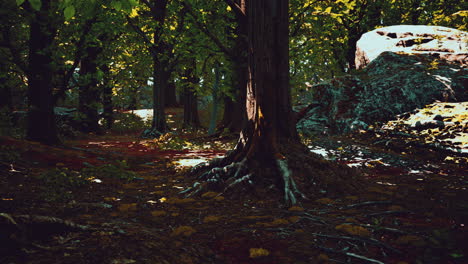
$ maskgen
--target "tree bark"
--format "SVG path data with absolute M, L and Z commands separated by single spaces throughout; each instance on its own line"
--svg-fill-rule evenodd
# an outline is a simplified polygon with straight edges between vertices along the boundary
M 166 91 L 171 73 L 170 60 L 172 56 L 172 47 L 162 38 L 164 23 L 166 15 L 168 0 L 158 0 L 153 2 L 145 1 L 146 5 L 151 9 L 151 13 L 157 24 L 154 30 L 153 43 L 150 49 L 153 61 L 153 119 L 151 128 L 144 131 L 142 135 L 144 137 L 157 137 L 160 135 L 165 133 L 168 129 L 165 112 L 164 108 L 165 108 Z
M 104 63 L 101 67 L 101 71 L 103 72 L 102 95 L 103 112 L 102 116 L 106 122 L 106 129 L 111 129 L 114 121 L 113 111 L 114 105 L 113 107 L 112 94 L 112 84 L 110 78 L 110 69 L 108 65 Z
M 348 168 L 325 161 L 318 156 L 310 153 L 306 146 L 301 143 L 295 125 L 295 120 L 292 109 L 289 82 L 288 0 L 248 0 L 247 5 L 248 27 L 248 80 L 246 101 L 247 121 L 240 134 L 239 140 L 234 150 L 228 153 L 225 158 L 212 161 L 208 166 L 197 166 L 191 172 L 204 182 L 196 182 L 193 187 L 183 192 L 190 196 L 207 189 L 221 190 L 225 194 L 229 192 L 236 194 L 242 193 L 242 198 L 250 194 L 267 196 L 273 198 L 276 190 L 282 191 L 285 203 L 296 204 L 299 198 L 307 199 L 300 189 L 312 191 L 312 196 L 320 195 L 321 191 L 335 190 L 346 193 L 350 191 L 354 185 L 354 172 Z
M 89 43 L 86 49 L 86 53 L 82 59 L 80 67 L 79 107 L 80 118 L 81 124 L 80 128 L 82 132 L 89 133 L 100 133 L 101 131 L 99 124 L 99 116 L 98 112 L 100 93 L 98 86 L 98 78 L 97 74 L 98 68 L 98 55 L 102 52 L 102 48 L 96 43 Z
M 36 141 L 47 144 L 55 144 L 60 143 L 55 120 L 53 98 L 53 85 L 52 81 L 53 77 L 52 48 L 53 41 L 56 31 L 50 20 L 51 0 L 43 0 L 40 12 L 35 10 L 30 25 L 29 54 L 28 87 L 28 106 L 27 137 L 29 140 Z
M 176 87 L 174 82 L 169 82 L 167 88 L 165 103 L 166 107 L 177 107 L 179 106 L 177 102 L 176 91 Z
M 198 112 L 198 100 L 197 95 L 195 90 L 195 86 L 199 84 L 199 79 L 195 76 L 195 72 L 194 70 L 196 66 L 196 62 L 194 59 L 191 64 L 186 69 L 184 73 L 184 81 L 185 79 L 184 88 L 184 94 L 183 98 L 184 104 L 184 118 L 183 127 L 185 128 L 196 129 L 200 127 L 200 122 Z
M 237 24 L 235 29 L 236 37 L 234 41 L 235 43 L 231 50 L 230 54 L 235 54 L 235 57 L 230 55 L 230 60 L 232 61 L 233 69 L 233 74 L 232 78 L 234 99 L 225 95 L 224 104 L 223 118 L 219 126 L 220 133 L 227 129 L 228 132 L 235 133 L 240 132 L 247 118 L 245 104 L 246 93 L 248 72 L 247 67 L 247 24 L 248 20 L 247 16 L 241 14 L 246 12 L 244 0 L 235 0 L 238 6 L 243 8 L 242 12 L 236 12 L 236 20 Z
M 212 89 L 212 96 L 213 104 L 210 118 L 208 131 L 208 135 L 212 135 L 216 132 L 215 131 L 217 120 L 218 110 L 219 104 L 218 100 L 219 86 L 221 76 L 220 75 L 220 67 L 219 63 L 215 63 L 214 68 L 214 72 L 215 76 Z
M 153 115 L 152 126 L 150 130 L 145 132 L 143 136 L 148 137 L 155 137 L 166 132 L 168 129 L 166 118 L 165 109 L 165 94 L 170 74 L 166 70 L 167 65 L 166 65 L 165 61 L 161 61 L 157 56 L 153 55 L 153 74 L 154 78 L 153 83 Z M 158 52 L 158 54 L 163 54 L 162 52 Z

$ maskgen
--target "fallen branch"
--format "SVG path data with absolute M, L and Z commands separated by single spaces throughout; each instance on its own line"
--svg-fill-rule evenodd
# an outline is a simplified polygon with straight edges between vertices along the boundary
M 316 245 L 314 246 L 325 251 L 333 253 L 343 254 L 347 256 L 357 258 L 363 260 L 365 260 L 372 263 L 382 264 L 386 264 L 385 263 L 375 259 L 369 258 L 364 256 L 349 252 L 337 250 L 320 246 Z
M 373 213 L 362 215 L 365 217 L 370 217 L 382 215 L 398 214 L 402 214 L 411 213 L 410 211 L 404 210 L 401 210 L 397 211 L 388 211 Z
M 376 205 L 385 205 L 390 204 L 393 202 L 391 201 L 365 201 L 367 202 L 363 202 L 349 205 L 345 206 L 339 208 L 340 210 L 354 208 L 365 206 Z
M 348 240 L 357 241 L 365 243 L 374 244 L 372 245 L 380 246 L 387 249 L 392 252 L 397 254 L 401 254 L 402 253 L 398 250 L 388 245 L 387 245 L 380 241 L 375 239 L 369 238 L 354 237 L 344 236 L 339 236 L 329 235 L 317 233 L 312 233 L 312 235 L 316 235 L 317 236 L 330 238 L 337 239 L 341 239 Z

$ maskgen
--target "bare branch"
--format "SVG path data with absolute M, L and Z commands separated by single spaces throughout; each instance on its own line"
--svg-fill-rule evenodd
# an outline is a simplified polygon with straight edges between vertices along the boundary
M 244 16 L 246 16 L 245 7 L 240 6 L 232 0 L 225 0 L 225 1 L 237 15 Z
M 148 45 L 148 49 L 150 52 L 151 53 L 156 56 L 154 49 L 155 47 L 154 43 L 152 43 L 148 36 L 147 36 L 145 32 L 143 32 L 141 28 L 134 24 L 131 18 L 127 16 L 128 17 L 126 17 L 129 24 L 135 32 L 141 36 Z
M 225 46 L 223 44 L 218 38 L 207 29 L 206 25 L 202 24 L 199 20 L 193 9 L 187 2 L 188 1 L 182 1 L 182 3 L 194 20 L 194 21 L 196 25 L 199 29 L 201 31 L 212 40 L 221 51 L 230 57 L 235 57 L 235 54 Z

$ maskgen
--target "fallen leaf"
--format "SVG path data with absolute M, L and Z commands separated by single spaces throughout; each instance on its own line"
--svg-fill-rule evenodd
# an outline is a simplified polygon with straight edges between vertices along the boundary
M 317 258 L 317 259 L 320 263 L 324 262 L 328 262 L 329 260 L 329 256 L 325 254 L 319 254 Z
M 203 198 L 205 198 L 209 199 L 217 197 L 220 194 L 216 192 L 207 192 L 203 194 L 200 196 Z
M 156 210 L 158 211 L 153 211 L 152 210 L 151 215 L 155 217 L 166 216 L 167 214 L 167 212 L 165 211 L 160 211 Z
M 304 211 L 304 208 L 303 208 L 299 206 L 293 206 L 289 208 L 288 211 L 293 211 L 300 212 Z
M 271 222 L 261 223 L 256 224 L 259 225 L 266 227 L 274 227 L 276 226 L 289 224 L 289 221 L 285 219 L 276 219 Z
M 118 210 L 122 212 L 132 211 L 136 211 L 137 209 L 137 203 L 131 203 L 129 204 L 123 204 L 119 205 Z
M 222 196 L 217 196 L 214 198 L 212 198 L 216 201 L 223 201 L 225 198 Z
M 271 253 L 267 250 L 262 248 L 250 248 L 249 253 L 250 251 L 249 257 L 252 258 L 256 258 L 266 256 L 267 256 Z
M 180 235 L 188 237 L 189 236 L 196 232 L 197 231 L 193 228 L 189 226 L 180 226 L 174 230 L 171 235 L 172 236 L 178 236 Z
M 343 224 L 336 226 L 335 229 L 346 233 L 351 235 L 355 235 L 359 236 L 368 237 L 371 235 L 371 232 L 367 229 L 363 227 L 354 225 L 344 224 Z
M 288 221 L 291 223 L 295 223 L 299 221 L 300 220 L 300 216 L 292 216 L 288 218 Z
M 182 199 L 178 198 L 174 197 L 176 198 L 171 198 L 166 201 L 169 204 L 183 204 L 190 203 L 195 201 L 195 199 L 191 198 L 186 198 Z
M 211 215 L 204 217 L 203 221 L 204 223 L 215 222 L 219 221 L 221 218 L 222 217 Z
M 317 203 L 324 204 L 331 204 L 335 202 L 331 199 L 327 198 L 323 198 L 316 200 Z

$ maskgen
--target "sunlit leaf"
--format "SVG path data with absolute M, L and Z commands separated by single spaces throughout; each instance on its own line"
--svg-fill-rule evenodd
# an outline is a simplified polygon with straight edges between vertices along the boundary
M 74 16 L 75 14 L 75 7 L 73 6 L 69 6 L 64 9 L 64 16 L 66 20 L 68 20 Z
M 16 0 L 17 5 L 19 6 L 25 2 L 25 0 Z
M 119 1 L 115 1 L 111 3 L 112 7 L 118 11 L 120 11 L 122 8 L 122 3 Z
M 262 248 L 250 248 L 249 251 L 249 257 L 251 258 L 255 258 L 267 256 L 271 253 L 267 250 Z
M 34 10 L 39 11 L 41 8 L 42 4 L 41 0 L 29 0 L 29 2 L 31 6 Z

